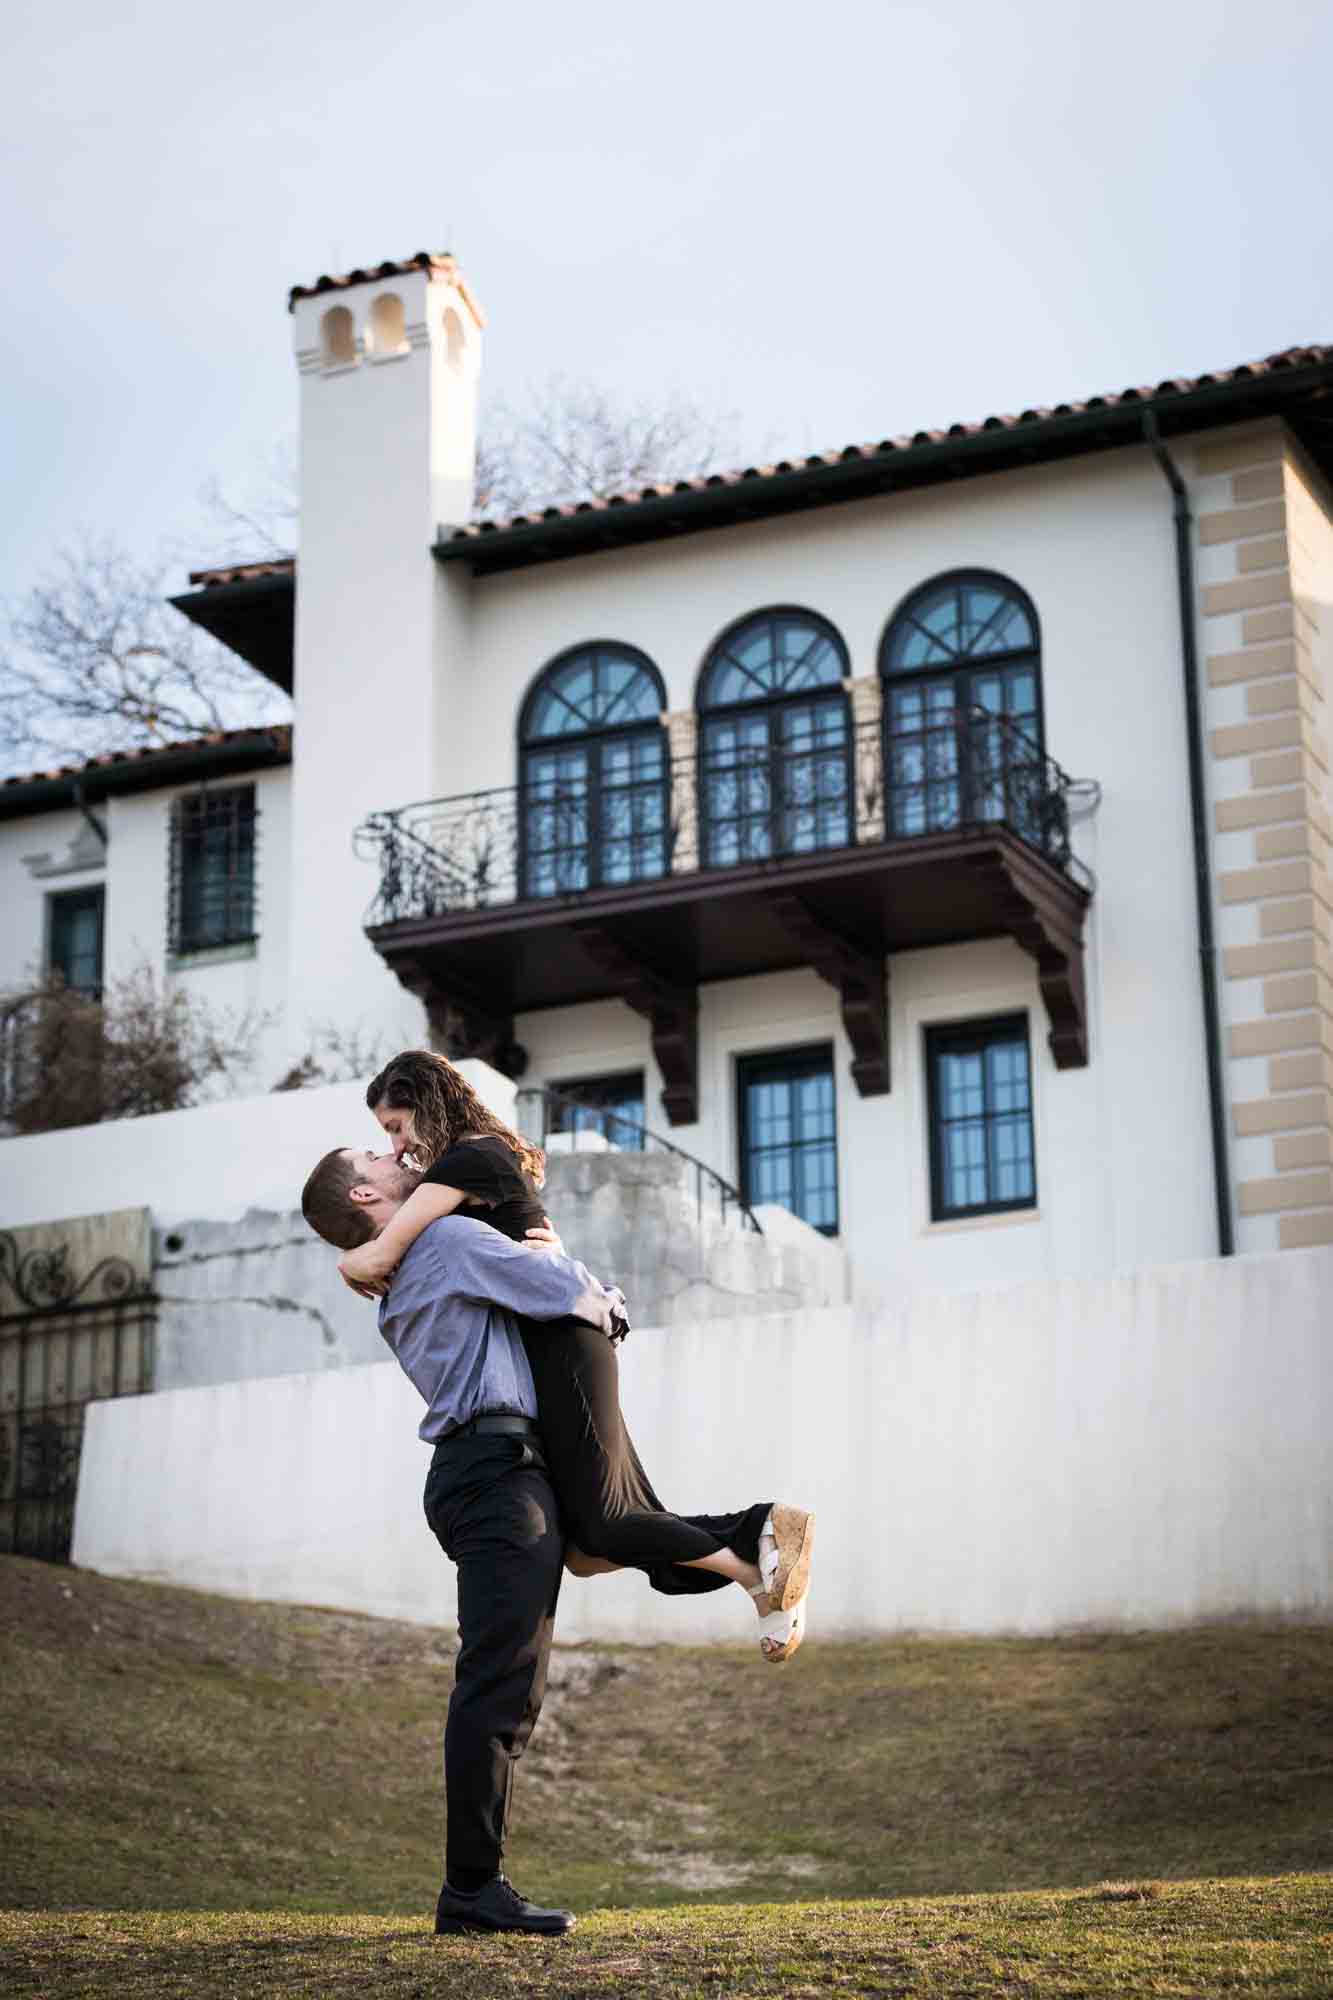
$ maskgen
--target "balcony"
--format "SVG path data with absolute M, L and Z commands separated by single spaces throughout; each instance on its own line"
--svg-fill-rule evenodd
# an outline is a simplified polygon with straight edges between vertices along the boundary
M 779 746 L 748 743 L 739 729 L 692 757 L 668 761 L 666 731 L 640 738 L 646 749 L 590 785 L 577 739 L 526 784 L 374 813 L 357 832 L 358 852 L 379 862 L 380 886 L 366 921 L 367 935 L 402 983 L 424 1001 L 434 1030 L 454 1055 L 477 1054 L 518 1075 L 524 1061 L 512 1038 L 515 1013 L 618 996 L 648 1018 L 672 1124 L 697 1118 L 697 992 L 701 984 L 810 965 L 836 988 L 853 1053 L 852 1076 L 864 1096 L 890 1089 L 887 965 L 895 951 L 1008 935 L 1036 960 L 1057 1067 L 1088 1062 L 1082 933 L 1093 884 L 1070 850 L 1070 799 L 1078 788 L 1020 727 L 981 709 L 935 709 L 913 733 L 884 738 L 879 722 Z

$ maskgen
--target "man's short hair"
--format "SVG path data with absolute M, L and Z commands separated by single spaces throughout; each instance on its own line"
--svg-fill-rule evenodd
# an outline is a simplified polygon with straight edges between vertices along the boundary
M 346 1148 L 339 1148 L 327 1153 L 309 1176 L 302 1193 L 302 1212 L 307 1222 L 326 1242 L 346 1252 L 373 1240 L 375 1230 L 369 1216 L 350 1201 L 350 1191 L 363 1181 Z

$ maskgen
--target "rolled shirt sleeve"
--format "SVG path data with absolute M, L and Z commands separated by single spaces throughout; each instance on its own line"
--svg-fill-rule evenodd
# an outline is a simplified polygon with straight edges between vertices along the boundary
M 573 1315 L 612 1337 L 625 1302 L 619 1288 L 601 1283 L 582 1262 L 552 1251 L 534 1252 L 487 1228 L 468 1233 L 464 1240 L 450 1242 L 449 1257 L 453 1287 L 460 1293 L 536 1320 L 556 1320 Z

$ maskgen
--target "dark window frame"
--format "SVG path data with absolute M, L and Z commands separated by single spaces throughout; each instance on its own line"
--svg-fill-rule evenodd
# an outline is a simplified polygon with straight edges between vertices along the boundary
M 529 687 L 520 708 L 517 727 L 518 794 L 518 879 L 523 897 L 553 897 L 620 883 L 662 879 L 671 870 L 671 748 L 660 718 L 666 713 L 666 686 L 660 671 L 649 656 L 633 645 L 605 638 L 583 641 L 566 648 L 544 664 Z M 657 719 L 614 723 L 549 735 L 534 734 L 531 715 L 548 679 L 571 662 L 584 654 L 607 654 L 633 664 L 648 675 L 658 699 Z M 541 802 L 529 799 L 531 760 L 576 747 L 587 752 L 584 801 L 585 838 L 559 846 L 533 850 L 530 840 L 530 814 Z M 661 798 L 661 868 L 608 878 L 605 867 L 606 846 L 627 837 L 607 832 L 604 826 L 605 795 L 616 791 L 637 792 L 655 791 Z M 605 756 L 608 746 L 634 739 L 660 742 L 660 772 L 656 777 L 633 781 L 624 787 L 606 784 Z M 574 886 L 535 890 L 529 886 L 529 869 L 539 854 L 583 854 L 586 879 Z M 629 836 L 629 840 L 651 840 L 654 836 Z
M 225 948 L 254 944 L 257 939 L 257 850 L 260 813 L 255 783 L 202 788 L 179 795 L 171 802 L 170 843 L 169 951 L 173 958 L 185 959 Z M 208 883 L 208 868 L 220 833 L 226 859 L 221 896 L 221 922 L 209 922 L 216 886 Z M 197 866 L 200 879 L 191 878 Z
M 836 1052 L 832 1042 L 826 1041 L 749 1052 L 735 1056 L 736 1125 L 738 1166 L 737 1183 L 746 1207 L 753 1207 L 758 1197 L 753 1187 L 746 1101 L 747 1086 L 766 1070 L 783 1071 L 792 1079 L 801 1074 L 828 1073 L 832 1087 L 833 1129 L 831 1139 L 833 1154 L 834 1178 L 833 1184 L 835 1219 L 831 1224 L 812 1223 L 808 1225 L 826 1237 L 837 1238 L 841 1229 L 841 1194 L 838 1148 L 839 1144 Z
M 761 607 L 731 622 L 709 647 L 695 685 L 697 805 L 701 867 L 733 867 L 810 852 L 836 851 L 856 845 L 855 719 L 844 682 L 851 674 L 850 653 L 841 633 L 829 619 L 805 605 L 781 604 Z M 711 701 L 708 686 L 734 639 L 757 626 L 793 622 L 808 626 L 831 644 L 843 668 L 838 680 L 798 691 L 761 693 L 739 702 Z M 845 829 L 843 838 L 807 848 L 784 836 L 784 822 L 810 805 L 792 804 L 788 774 L 794 766 L 832 765 L 836 761 L 843 765 Z M 714 834 L 724 826 L 747 827 L 764 816 L 748 810 L 720 817 L 713 809 L 709 779 L 762 768 L 768 790 L 768 844 L 763 856 L 744 854 L 722 861 L 710 858 Z M 840 743 L 792 751 L 781 742 L 781 715 L 814 704 L 838 708 L 843 729 Z M 709 743 L 710 728 L 763 716 L 766 742 L 761 756 L 714 760 Z
M 96 980 L 90 984 L 76 984 L 65 978 L 64 982 L 69 990 L 83 993 L 94 999 L 100 999 L 104 982 L 106 884 L 98 883 L 75 889 L 51 892 L 46 898 L 46 966 L 49 977 L 59 973 L 64 977 L 64 968 L 55 963 L 55 949 L 59 913 L 78 905 L 95 908 L 98 914 L 96 965 Z
M 1029 670 L 1035 683 L 1033 761 L 1044 759 L 1046 738 L 1042 629 L 1037 609 L 1029 593 L 1011 577 L 982 567 L 968 566 L 938 573 L 912 588 L 897 605 L 884 626 L 877 651 L 877 673 L 882 693 L 882 733 L 886 827 L 889 839 L 913 837 L 893 827 L 894 804 L 897 793 L 926 788 L 931 781 L 928 773 L 913 784 L 894 785 L 894 746 L 919 736 L 924 743 L 942 733 L 924 720 L 919 730 L 894 729 L 892 691 L 948 680 L 952 683 L 951 708 L 955 713 L 984 705 L 975 700 L 972 683 L 988 674 Z M 889 649 L 902 622 L 912 617 L 914 607 L 942 591 L 969 585 L 993 590 L 1022 607 L 1033 631 L 1033 644 L 996 653 L 962 655 L 955 664 L 936 662 L 902 670 L 888 664 Z M 958 771 L 941 775 L 935 782 L 956 784 L 961 824 L 971 824 L 979 776 L 966 751 L 965 724 L 958 724 Z M 981 782 L 994 781 L 994 770 L 983 765 Z M 929 823 L 921 831 L 934 830 Z
M 614 1126 L 621 1123 L 635 1125 L 644 1129 L 646 1106 L 646 1073 L 641 1067 L 622 1071 L 599 1073 L 582 1078 L 554 1080 L 550 1085 L 551 1089 L 601 1112 Z M 597 1104 L 597 1093 L 608 1093 L 617 1084 L 632 1084 L 637 1085 L 637 1100 L 640 1106 L 640 1116 L 636 1119 L 615 1111 L 609 1103 L 603 1106 Z M 627 1132 L 619 1138 L 614 1131 L 606 1135 L 611 1144 L 619 1146 L 622 1150 L 644 1150 L 643 1137 L 631 1146 Z M 592 1126 L 576 1124 L 570 1127 L 550 1126 L 550 1132 L 598 1129 Z
M 1036 1138 L 1035 1098 L 1030 1019 L 1025 1010 L 970 1020 L 926 1025 L 924 1030 L 931 1218 L 931 1222 L 950 1222 L 1037 1209 L 1039 1196 Z M 953 1206 L 944 1200 L 943 1122 L 940 1109 L 936 1057 L 942 1052 L 979 1053 L 996 1044 L 1021 1040 L 1027 1053 L 1027 1114 L 1032 1172 L 1032 1192 L 1019 1198 Z M 988 1131 L 993 1115 L 987 1104 L 982 1113 Z

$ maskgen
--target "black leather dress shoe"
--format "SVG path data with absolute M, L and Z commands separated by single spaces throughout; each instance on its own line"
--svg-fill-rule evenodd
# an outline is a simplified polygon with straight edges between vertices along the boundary
M 562 1935 L 574 1927 L 575 1917 L 567 1910 L 541 1908 L 524 1899 L 503 1874 L 499 1874 L 471 1895 L 456 1892 L 445 1882 L 438 1900 L 434 1927 L 436 1936 L 469 1932 L 515 1932 L 546 1935 Z

